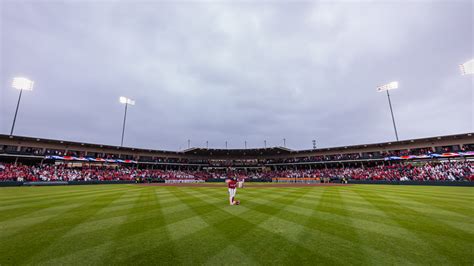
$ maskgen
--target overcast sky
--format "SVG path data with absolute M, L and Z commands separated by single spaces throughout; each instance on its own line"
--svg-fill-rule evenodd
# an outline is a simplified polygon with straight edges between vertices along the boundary
M 473 132 L 473 76 L 460 76 L 459 65 L 473 57 L 473 1 L 447 1 L 307 2 L 267 2 L 259 4 L 238 2 L 79 1 L 43 1 L 1 0 L 0 133 L 9 134 L 19 92 L 11 87 L 12 77 L 25 76 L 35 81 L 34 91 L 23 93 L 15 131 L 19 135 L 117 145 L 120 141 L 124 108 L 118 101 L 119 96 L 124 95 L 136 100 L 136 105 L 129 108 L 124 146 L 174 150 L 187 148 L 187 140 L 191 138 L 191 146 L 204 146 L 207 139 L 210 147 L 223 148 L 227 139 L 229 148 L 242 148 L 246 139 L 249 147 L 261 147 L 265 138 L 269 146 L 281 145 L 284 137 L 289 148 L 308 149 L 316 138 L 318 147 L 324 147 L 390 141 L 395 139 L 386 94 L 374 91 L 377 86 L 395 80 L 399 81 L 400 88 L 391 93 L 400 138 L 404 139 Z

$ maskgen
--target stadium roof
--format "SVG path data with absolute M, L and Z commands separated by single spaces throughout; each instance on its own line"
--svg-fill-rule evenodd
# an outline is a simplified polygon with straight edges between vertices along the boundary
M 192 155 L 201 156 L 234 156 L 232 155 L 239 156 L 253 156 L 276 155 L 281 155 L 290 154 L 294 152 L 293 150 L 287 148 L 281 147 L 272 147 L 270 148 L 262 148 L 240 149 L 219 149 L 197 148 L 193 148 L 183 151 L 183 153 Z
M 474 133 L 465 133 L 463 134 L 449 135 L 407 140 L 369 144 L 364 144 L 305 150 L 294 150 L 282 147 L 259 148 L 239 149 L 219 149 L 197 148 L 192 148 L 181 151 L 170 151 L 117 146 L 58 140 L 38 138 L 22 136 L 11 136 L 0 133 L 0 140 L 24 141 L 63 146 L 72 149 L 79 146 L 101 150 L 101 149 L 116 150 L 122 152 L 135 152 L 154 153 L 163 155 L 174 156 L 187 155 L 195 157 L 226 157 L 241 156 L 245 158 L 251 157 L 289 155 L 294 156 L 299 154 L 304 155 L 315 153 L 340 152 L 344 153 L 355 152 L 362 149 L 389 149 L 394 146 L 394 151 L 404 145 L 426 143 L 429 147 L 435 142 L 443 140 L 449 140 L 473 138 Z

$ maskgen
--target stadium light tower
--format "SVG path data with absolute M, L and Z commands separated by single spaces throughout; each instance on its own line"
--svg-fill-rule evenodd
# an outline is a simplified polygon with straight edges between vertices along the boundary
M 135 105 L 135 101 L 126 97 L 122 96 L 119 99 L 120 103 L 125 104 L 125 110 L 123 124 L 122 134 L 121 141 L 121 148 L 123 145 L 124 136 L 126 120 L 127 112 L 128 105 Z
M 15 77 L 12 83 L 12 87 L 18 90 L 20 90 L 19 96 L 13 121 L 11 130 L 10 135 L 11 137 L 13 134 L 17 115 L 21 98 L 23 90 L 30 91 L 34 90 L 33 89 L 34 82 L 26 78 L 22 77 Z
M 464 75 L 474 74 L 474 59 L 472 59 L 460 65 L 460 69 L 463 76 Z
M 388 99 L 390 109 L 393 125 L 396 138 L 397 142 L 399 140 L 394 115 L 390 97 L 389 90 L 396 89 L 398 88 L 398 82 L 396 81 L 394 81 L 387 84 L 377 87 L 377 91 L 380 92 L 386 91 Z

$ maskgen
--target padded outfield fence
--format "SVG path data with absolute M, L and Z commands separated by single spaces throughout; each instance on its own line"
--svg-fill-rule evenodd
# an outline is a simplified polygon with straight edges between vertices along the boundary
M 272 178 L 272 182 L 275 183 L 294 183 L 313 184 L 317 184 L 321 183 L 321 179 L 319 178 L 293 178 L 283 177 L 280 177 L 276 178 Z
M 156 182 L 146 182 L 126 181 L 122 180 L 118 181 L 101 181 L 95 180 L 93 181 L 75 181 L 59 182 L 55 181 L 45 182 L 30 182 L 4 181 L 0 182 L 0 187 L 29 186 L 51 186 L 66 185 L 96 185 L 119 184 L 138 184 L 161 183 L 165 183 L 165 180 L 160 180 Z M 376 180 L 348 180 L 348 184 L 362 184 L 385 185 L 410 185 L 433 186 L 465 186 L 474 187 L 474 182 L 466 181 L 398 181 Z M 342 183 L 338 180 L 333 180 L 330 182 L 324 182 L 324 178 L 320 180 L 316 178 L 274 178 L 271 183 L 266 180 L 248 180 L 245 182 L 258 183 L 302 184 L 336 183 Z M 204 183 L 224 183 L 224 179 L 217 179 L 215 180 L 208 180 Z
M 166 182 L 164 183 L 169 184 L 183 184 L 200 183 L 204 183 L 207 181 L 200 179 L 168 179 L 164 181 Z

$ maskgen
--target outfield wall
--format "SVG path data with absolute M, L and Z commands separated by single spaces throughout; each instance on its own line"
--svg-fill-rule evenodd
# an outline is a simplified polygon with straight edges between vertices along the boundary
M 464 181 L 394 181 L 372 180 L 349 180 L 348 183 L 351 184 L 362 184 L 385 185 L 417 185 L 440 186 L 459 186 L 474 187 L 474 182 Z M 28 186 L 47 186 L 70 185 L 89 185 L 112 184 L 135 184 L 135 181 L 75 181 L 39 182 L 23 182 L 9 181 L 0 182 L 0 187 Z M 209 183 L 224 182 L 224 180 L 214 180 Z M 330 182 L 333 183 L 341 183 L 339 182 Z M 261 183 L 266 182 L 262 180 Z M 255 180 L 250 182 L 256 182 Z M 165 183 L 163 182 L 157 182 L 160 183 Z
M 351 184 L 373 184 L 378 185 L 376 184 L 385 185 L 419 185 L 440 186 L 474 186 L 474 182 L 464 181 L 398 181 L 376 180 L 349 180 L 348 183 Z
M 54 181 L 46 182 L 48 181 L 38 182 L 22 182 L 10 181 L 6 181 L 4 182 L 0 182 L 0 187 L 22 186 L 51 186 L 72 185 L 90 185 L 111 184 L 134 184 L 137 182 L 133 181 Z

